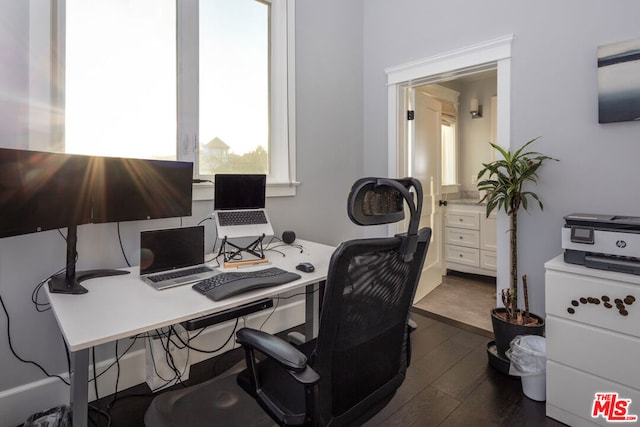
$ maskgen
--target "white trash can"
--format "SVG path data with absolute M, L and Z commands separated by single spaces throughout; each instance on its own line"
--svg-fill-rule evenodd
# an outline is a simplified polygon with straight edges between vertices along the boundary
M 505 353 L 510 360 L 509 374 L 521 377 L 523 392 L 528 398 L 538 401 L 546 401 L 546 341 L 544 337 L 533 335 L 525 335 L 515 337 L 510 344 L 510 349 Z

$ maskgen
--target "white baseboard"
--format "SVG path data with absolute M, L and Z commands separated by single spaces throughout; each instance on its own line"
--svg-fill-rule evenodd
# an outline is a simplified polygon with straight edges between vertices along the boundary
M 0 392 L 0 427 L 14 427 L 25 422 L 30 415 L 63 404 L 69 404 L 70 388 L 57 378 L 46 378 Z M 260 328 L 273 334 L 304 323 L 304 299 L 293 298 L 285 304 L 279 303 L 275 310 L 268 309 L 239 319 L 238 328 L 245 327 Z M 119 359 L 120 375 L 118 381 L 118 390 L 121 391 L 145 382 L 147 369 L 146 364 L 147 353 L 145 348 L 127 353 Z M 208 328 L 189 344 L 195 347 L 203 349 L 215 349 L 222 345 L 233 331 L 235 319 Z M 100 397 L 111 395 L 115 392 L 117 370 L 114 366 L 98 377 L 98 392 Z M 221 350 L 215 353 L 200 353 L 190 349 L 188 360 L 189 366 L 238 347 L 233 338 Z M 96 371 L 100 373 L 115 362 L 115 357 L 97 363 Z M 90 367 L 89 401 L 95 400 L 92 365 Z M 68 381 L 68 373 L 59 374 Z

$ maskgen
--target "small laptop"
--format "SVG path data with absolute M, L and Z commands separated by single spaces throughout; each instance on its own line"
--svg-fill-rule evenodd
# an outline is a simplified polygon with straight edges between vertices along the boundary
M 220 273 L 204 264 L 204 226 L 194 226 L 169 229 L 142 231 L 140 235 L 140 278 L 146 283 L 158 290 L 197 282 Z
M 266 174 L 216 174 L 214 178 L 214 214 L 218 238 L 258 237 L 264 235 L 273 235 L 273 230 L 265 209 L 266 185 Z

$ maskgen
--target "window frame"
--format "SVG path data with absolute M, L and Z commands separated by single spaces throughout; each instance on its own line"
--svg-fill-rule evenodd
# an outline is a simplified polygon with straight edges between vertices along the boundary
M 267 178 L 267 197 L 295 195 L 298 183 L 296 178 L 295 101 L 295 0 L 256 0 L 270 5 L 271 50 L 270 91 L 270 173 Z M 198 24 L 199 0 L 176 0 L 177 99 L 176 106 L 176 160 L 193 161 L 195 178 L 208 181 L 194 185 L 194 200 L 210 200 L 213 196 L 212 176 L 198 176 L 198 153 L 199 147 L 198 130 L 199 110 L 198 89 L 198 66 L 199 37 Z M 64 85 L 65 30 L 66 0 L 52 0 L 50 23 L 50 41 L 51 85 L 49 97 L 51 106 L 50 124 L 51 134 L 46 144 L 54 151 L 63 151 L 64 131 L 64 106 L 65 102 Z M 39 144 L 43 143 L 40 137 Z

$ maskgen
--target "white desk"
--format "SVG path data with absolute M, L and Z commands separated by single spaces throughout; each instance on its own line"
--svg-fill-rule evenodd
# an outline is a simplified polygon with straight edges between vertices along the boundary
M 82 283 L 89 291 L 86 295 L 70 295 L 47 292 L 50 303 L 62 333 L 72 354 L 71 401 L 73 408 L 73 426 L 87 426 L 89 349 L 95 346 L 239 306 L 257 300 L 315 284 L 325 280 L 333 247 L 312 242 L 297 240 L 296 244 L 302 245 L 303 251 L 293 246 L 283 246 L 276 248 L 287 256 L 270 250 L 266 254 L 272 265 L 263 264 L 245 269 L 262 269 L 272 266 L 296 272 L 295 265 L 306 260 L 315 266 L 315 271 L 311 273 L 299 272 L 301 279 L 283 285 L 252 291 L 216 302 L 195 291 L 188 285 L 157 291 L 139 279 L 138 267 L 131 268 L 131 274 L 89 280 Z M 307 335 L 315 333 L 318 303 L 313 293 L 308 292 L 306 302 Z

